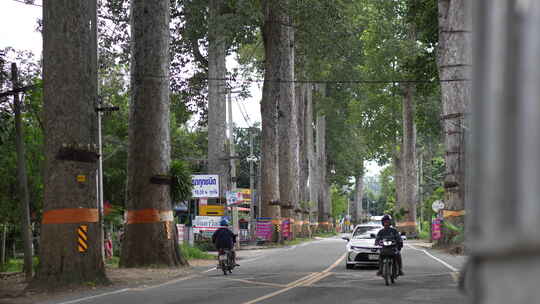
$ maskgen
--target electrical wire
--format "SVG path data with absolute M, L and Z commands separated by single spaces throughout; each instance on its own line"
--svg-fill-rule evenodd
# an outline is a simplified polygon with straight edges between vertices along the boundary
M 227 81 L 233 81 L 239 83 L 262 83 L 266 82 L 277 83 L 292 83 L 337 84 L 391 84 L 424 83 L 440 83 L 463 82 L 469 82 L 472 80 L 467 78 L 443 79 L 438 80 L 434 79 L 431 80 L 427 79 L 396 79 L 382 80 L 362 79 L 340 80 L 319 80 L 315 79 L 299 80 L 298 79 L 294 80 L 270 79 L 269 80 L 257 78 L 258 79 L 246 79 L 240 80 L 232 78 L 199 78 L 204 80 Z M 170 76 L 164 75 L 157 75 L 146 74 L 142 75 L 138 75 L 139 77 L 158 78 L 170 78 Z M 128 74 L 117 74 L 115 75 L 127 76 L 131 76 Z M 106 73 L 100 73 L 100 75 L 109 75 Z
M 30 5 L 40 7 L 42 7 L 42 5 L 36 4 L 32 2 L 28 2 L 21 0 L 11 0 L 13 1 L 21 3 L 26 5 Z

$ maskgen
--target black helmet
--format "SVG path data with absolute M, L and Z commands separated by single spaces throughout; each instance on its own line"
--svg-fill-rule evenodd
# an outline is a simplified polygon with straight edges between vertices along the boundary
M 392 217 L 388 214 L 386 214 L 381 218 L 381 222 L 383 225 L 384 221 L 386 221 L 387 220 L 391 222 L 392 221 Z

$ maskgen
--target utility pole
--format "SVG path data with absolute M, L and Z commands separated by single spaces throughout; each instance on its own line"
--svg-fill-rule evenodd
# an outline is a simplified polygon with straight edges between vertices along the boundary
M 101 240 L 100 240 L 102 255 L 103 259 L 105 259 L 104 238 L 104 211 L 103 188 L 103 163 L 102 140 L 102 116 L 104 112 L 110 112 L 119 110 L 119 106 L 109 106 L 103 105 L 101 98 L 99 98 L 98 103 L 96 110 L 98 118 L 98 151 L 99 155 L 98 162 L 98 174 L 97 185 L 99 222 L 100 236 Z
M 18 171 L 19 187 L 19 195 L 22 205 L 22 230 L 24 245 L 24 269 L 26 281 L 32 279 L 32 237 L 29 213 L 29 198 L 25 156 L 25 150 L 23 138 L 23 133 L 21 113 L 21 107 L 19 97 L 19 93 L 13 93 L 14 101 L 15 122 L 16 134 L 17 166 Z M 18 89 L 18 71 L 16 63 L 11 64 L 13 90 Z
M 255 200 L 254 189 L 254 170 L 253 166 L 256 159 L 254 152 L 254 139 L 253 132 L 252 128 L 249 129 L 250 137 L 250 154 L 247 160 L 249 163 L 250 188 L 251 201 L 250 208 L 250 212 L 251 216 L 250 217 L 251 221 L 250 225 L 251 229 L 250 234 L 251 232 L 251 239 L 255 241 L 255 232 L 256 218 L 254 204 Z
M 229 144 L 230 158 L 230 162 L 231 190 L 230 188 L 231 193 L 236 191 L 236 170 L 234 141 L 234 137 L 232 109 L 232 93 L 230 89 L 228 92 L 228 102 L 229 134 Z M 234 205 L 230 208 L 232 208 L 233 234 L 234 233 L 238 235 L 239 233 L 238 213 L 238 209 L 236 205 Z M 239 248 L 239 241 L 236 243 Z

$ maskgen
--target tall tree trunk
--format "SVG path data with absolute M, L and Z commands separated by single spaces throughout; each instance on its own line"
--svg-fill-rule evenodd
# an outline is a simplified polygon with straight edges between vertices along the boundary
M 52 0 L 43 2 L 43 53 L 44 99 L 45 163 L 43 212 L 40 247 L 40 261 L 35 283 L 55 286 L 93 281 L 106 281 L 99 231 L 96 192 L 97 155 L 96 151 L 97 135 L 96 115 L 94 107 L 97 99 L 97 86 L 96 1 L 65 1 Z M 82 240 L 78 233 L 80 227 L 83 235 L 86 230 L 87 241 Z M 79 238 L 83 244 L 78 246 Z
M 289 27 L 282 25 L 287 23 L 289 19 L 284 11 L 285 1 L 281 0 L 277 1 L 266 0 L 263 4 L 264 23 L 262 30 L 265 52 L 265 72 L 261 108 L 262 130 L 261 191 L 261 203 L 263 216 L 278 219 L 282 216 L 280 208 L 276 203 L 280 202 L 279 181 L 279 147 L 283 144 L 278 139 L 278 105 L 281 99 L 292 98 L 295 94 L 287 91 L 289 87 L 280 80 L 293 78 L 289 75 L 293 58 L 290 58 L 289 41 Z
M 403 189 L 404 189 L 404 168 L 402 152 L 402 144 L 399 149 L 395 149 L 393 157 L 394 173 L 395 184 L 396 202 L 396 207 L 403 206 L 404 204 L 405 197 Z
M 308 150 L 306 144 L 306 100 L 307 84 L 301 84 L 296 87 L 297 111 L 298 142 L 299 176 L 299 201 L 305 204 L 309 199 L 309 190 L 307 182 L 309 174 L 308 167 Z
M 6 241 L 7 237 L 8 225 L 7 223 L 4 223 L 2 226 L 3 229 L 2 234 L 1 248 L 0 255 L 0 262 L 3 266 L 6 262 Z
M 327 189 L 327 185 L 326 174 L 327 170 L 325 141 L 326 133 L 326 116 L 318 114 L 316 122 L 317 160 L 318 194 L 318 218 L 319 224 L 328 226 L 329 214 L 328 198 Z
M 402 179 L 403 199 L 400 203 L 399 207 L 405 211 L 405 215 L 398 224 L 400 230 L 413 235 L 416 231 L 416 213 L 418 185 L 418 177 L 416 155 L 416 131 L 414 119 L 414 89 L 411 85 L 407 85 L 404 89 L 403 105 L 402 109 L 403 113 L 403 135 L 402 158 L 402 169 L 403 175 Z
M 226 77 L 226 49 L 225 36 L 223 32 L 223 27 L 221 23 L 221 12 L 223 4 L 223 0 L 211 0 L 209 7 L 209 15 L 208 68 L 209 81 L 208 104 L 208 174 L 219 174 L 220 197 L 225 197 L 224 192 L 228 187 L 230 181 L 228 161 L 226 126 L 226 99 L 227 87 L 225 79 Z
M 364 175 L 364 170 L 361 170 L 355 178 L 355 191 L 353 203 L 352 214 L 352 218 L 354 222 L 359 223 L 360 223 L 361 219 L 362 219 L 363 211 L 362 205 L 364 190 L 364 181 L 363 183 Z
M 446 218 L 448 222 L 461 227 L 464 221 L 463 211 L 465 207 L 464 199 L 465 195 L 465 163 L 464 159 L 465 145 L 465 138 L 463 125 L 465 121 L 465 112 L 468 107 L 471 93 L 470 84 L 463 81 L 452 82 L 445 81 L 441 83 L 442 114 L 445 146 L 446 151 L 445 155 L 446 171 L 444 183 L 445 193 L 445 209 L 453 211 L 452 215 L 459 215 Z M 449 1 L 439 0 L 439 43 L 438 62 L 440 79 L 444 80 L 453 79 L 466 79 L 470 73 L 469 44 L 467 38 L 469 34 L 466 29 L 466 14 L 465 9 L 466 1 L 462 0 Z M 443 234 L 443 238 L 440 242 L 449 245 L 451 233 L 446 230 Z
M 176 254 L 177 243 L 174 238 L 170 191 L 167 179 L 170 173 L 170 138 L 169 63 L 169 1 L 165 0 L 154 1 L 134 0 L 131 3 L 132 54 L 131 71 L 131 84 L 132 96 L 130 110 L 127 197 L 126 205 L 127 213 L 127 220 L 120 263 L 121 267 L 133 267 L 155 265 L 177 266 L 186 263 Z
M 16 131 L 17 168 L 18 174 L 19 190 L 18 192 L 21 203 L 21 224 L 24 246 L 24 262 L 23 269 L 25 273 L 25 277 L 28 282 L 32 277 L 32 233 L 29 212 L 30 214 L 28 183 L 26 168 L 25 148 L 24 141 L 24 136 L 21 113 L 21 103 L 18 92 L 14 96 L 15 127 Z M 19 88 L 17 67 L 14 62 L 12 65 L 12 77 L 13 89 Z
M 318 187 L 317 166 L 315 150 L 313 122 L 313 91 L 312 84 L 308 82 L 307 86 L 306 97 L 305 118 L 304 122 L 305 128 L 305 143 L 307 151 L 308 165 L 309 194 L 309 204 L 310 220 L 316 221 L 315 217 L 312 220 L 312 213 L 316 211 L 318 207 L 315 205 L 318 200 Z
M 280 37 L 282 42 L 280 72 L 280 94 L 278 98 L 278 124 L 279 152 L 279 180 L 280 200 L 282 208 L 282 217 L 292 218 L 294 214 L 294 210 L 298 204 L 298 145 L 297 108 L 295 96 L 294 75 L 294 33 L 291 24 L 292 20 L 288 15 L 283 7 L 280 14 Z M 287 1 L 283 1 L 284 6 Z
M 308 220 L 307 211 L 307 205 L 309 193 L 307 182 L 308 178 L 308 163 L 307 150 L 305 140 L 305 108 L 306 104 L 305 104 L 307 85 L 303 83 L 296 86 L 296 94 L 297 116 L 298 138 L 298 157 L 299 173 L 298 177 L 299 197 L 298 199 L 299 203 L 299 209 L 297 209 L 296 219 L 302 223 L 297 226 L 300 231 L 300 236 L 305 237 L 307 232 L 306 227 L 303 222 Z

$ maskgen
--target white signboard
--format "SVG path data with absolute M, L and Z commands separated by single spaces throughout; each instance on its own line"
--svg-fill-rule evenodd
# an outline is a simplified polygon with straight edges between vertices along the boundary
M 220 216 L 196 216 L 194 220 L 193 221 L 193 225 L 194 233 L 202 233 L 206 232 L 208 233 L 212 233 L 218 229 L 221 228 L 220 224 L 222 217 Z
M 209 197 L 215 198 L 219 197 L 219 175 L 192 175 L 192 186 L 193 184 L 192 193 L 192 197 L 197 198 L 204 197 L 208 198 Z
M 243 193 L 241 192 L 227 191 L 226 193 L 227 205 L 230 205 L 239 204 L 243 202 Z
M 435 201 L 434 201 L 432 205 L 432 210 L 433 208 L 434 212 L 439 212 L 439 210 L 443 209 L 445 205 L 444 204 L 442 201 L 438 200 L 437 200 Z

